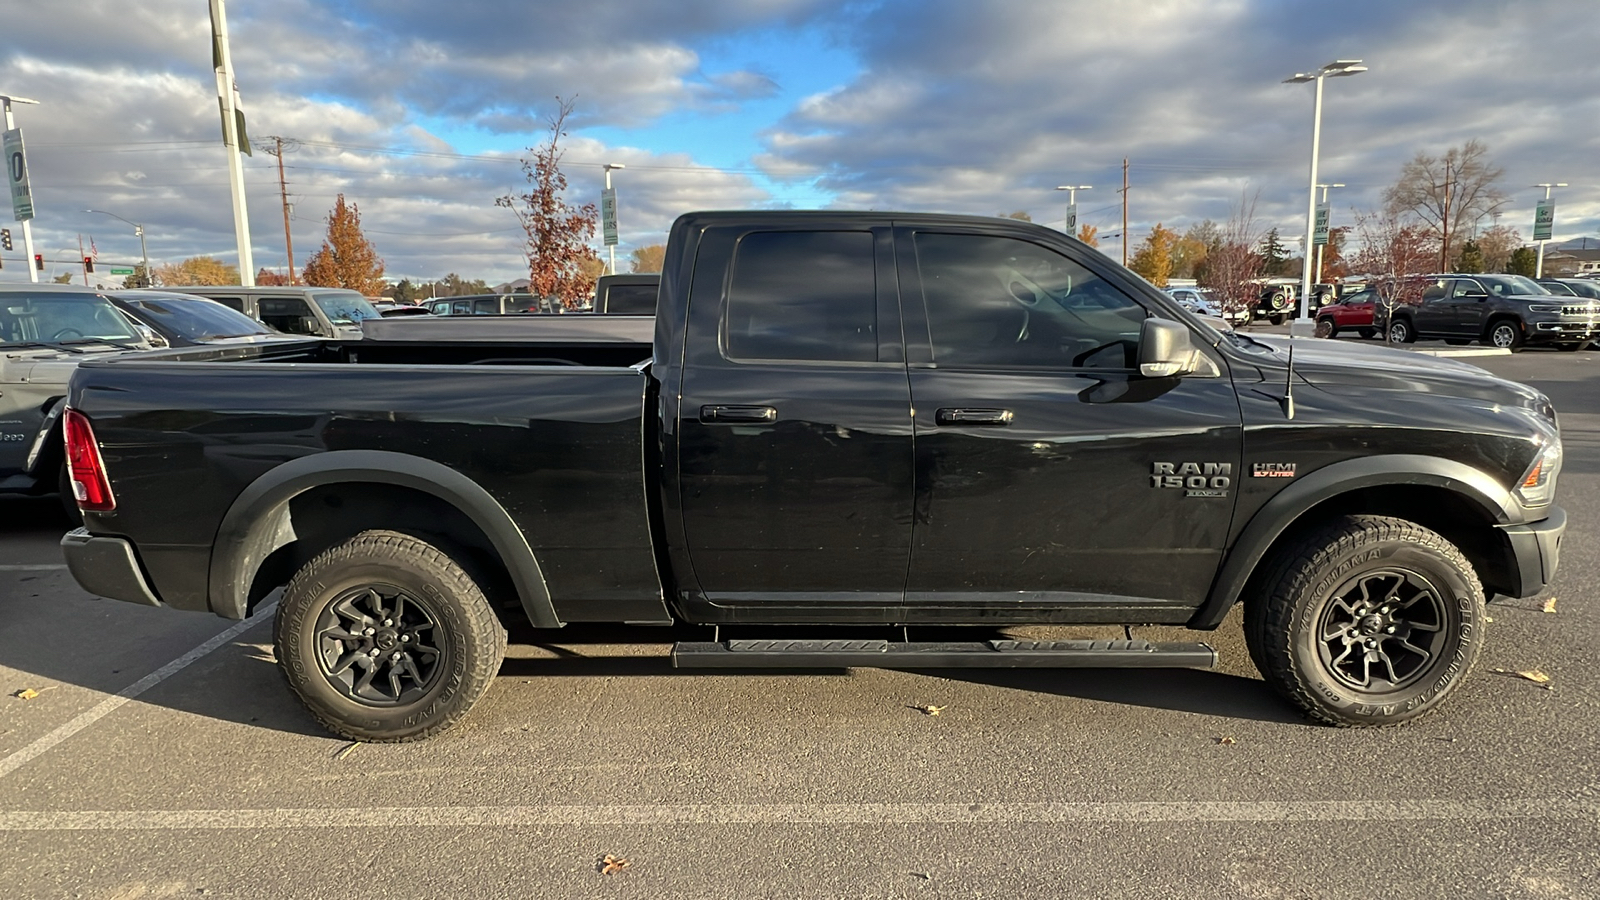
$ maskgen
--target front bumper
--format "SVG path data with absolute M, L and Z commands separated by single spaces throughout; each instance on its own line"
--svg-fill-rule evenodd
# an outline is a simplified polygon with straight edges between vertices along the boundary
M 91 536 L 84 527 L 67 532 L 60 542 L 68 569 L 80 586 L 92 595 L 150 606 L 163 605 L 152 589 L 135 555 L 131 543 L 121 538 Z
M 1553 579 L 1559 562 L 1560 544 L 1567 521 L 1566 513 L 1559 507 L 1551 507 L 1547 519 L 1523 525 L 1499 526 L 1506 535 L 1512 552 L 1515 569 L 1513 575 L 1514 597 L 1522 598 L 1532 597 L 1545 589 Z

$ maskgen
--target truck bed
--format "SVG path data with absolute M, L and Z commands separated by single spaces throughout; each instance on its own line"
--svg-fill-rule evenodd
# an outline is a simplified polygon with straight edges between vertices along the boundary
M 584 356 L 585 341 L 506 342 L 463 339 L 455 344 L 309 341 L 224 349 L 192 348 L 145 355 L 117 367 L 89 364 L 73 386 L 72 406 L 89 416 L 101 442 L 119 509 L 94 521 L 95 531 L 140 535 L 140 554 L 164 605 L 218 612 L 218 586 L 207 582 L 213 547 L 232 507 L 253 484 L 289 461 L 344 451 L 376 451 L 422 458 L 464 475 L 489 492 L 520 530 L 537 558 L 558 615 L 565 621 L 664 618 L 651 543 L 643 470 L 645 453 L 641 416 L 649 383 L 645 366 L 575 366 L 569 356 Z M 393 525 L 429 526 L 428 499 L 390 481 L 366 486 L 390 502 Z M 339 490 L 297 497 L 294 503 L 341 504 Z M 257 585 L 253 596 L 274 585 Z

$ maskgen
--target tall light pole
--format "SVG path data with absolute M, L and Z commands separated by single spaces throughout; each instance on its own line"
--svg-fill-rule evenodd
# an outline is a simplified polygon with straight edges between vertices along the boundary
M 32 281 L 37 283 L 39 279 L 37 267 L 34 263 L 34 246 L 31 231 L 31 214 L 26 218 L 21 219 L 22 230 L 25 246 L 27 267 Z M 32 105 L 38 105 L 38 101 L 26 98 L 0 95 L 0 105 L 3 105 L 4 127 L 8 133 L 16 128 L 12 107 L 13 103 Z M 12 170 L 13 166 L 20 167 L 24 165 L 20 147 L 17 151 L 18 158 L 14 161 L 9 159 L 4 161 L 8 171 L 8 181 L 17 177 L 19 172 L 25 174 L 25 170 Z
M 1069 191 L 1069 202 L 1064 223 L 1064 232 L 1070 236 L 1076 236 L 1077 230 L 1077 223 L 1076 192 L 1080 190 L 1090 190 L 1093 186 L 1085 185 L 1075 185 L 1067 186 L 1057 186 L 1056 191 Z
M 1323 283 L 1323 252 L 1324 244 L 1316 244 L 1315 283 Z M 1328 189 L 1333 188 L 1341 188 L 1346 186 L 1342 183 L 1327 183 L 1315 185 L 1322 190 L 1321 205 L 1327 207 Z M 1329 239 L 1331 241 L 1331 209 L 1328 223 Z
M 603 238 L 609 250 L 609 274 L 616 274 L 615 246 L 618 240 L 616 218 L 615 195 L 611 181 L 611 170 L 625 168 L 625 164 L 607 163 L 603 165 L 604 175 L 604 190 L 602 198 L 603 228 Z
M 151 281 L 151 275 L 145 241 L 145 232 L 142 224 L 135 223 L 119 215 L 102 210 L 92 209 L 86 209 L 85 212 L 103 214 L 107 215 L 131 225 L 135 228 L 135 234 L 140 238 L 143 275 L 143 280 L 147 283 L 142 286 L 148 286 Z
M 1538 249 L 1535 278 L 1542 278 L 1542 269 L 1546 242 L 1552 235 L 1554 210 L 1550 207 L 1551 191 L 1553 187 L 1566 187 L 1568 183 L 1540 183 L 1534 187 L 1541 187 L 1545 189 L 1544 201 L 1536 212 L 1534 235 L 1538 244 Z M 1548 209 L 1549 222 L 1543 223 L 1545 231 L 1541 232 L 1541 213 L 1545 213 Z M 1546 236 L 1540 238 L 1541 233 Z
M 223 0 L 209 0 L 212 29 L 214 66 L 222 115 L 222 127 L 229 168 L 240 279 L 243 286 L 255 286 L 255 272 L 249 227 L 241 153 L 247 152 L 248 144 L 242 132 L 243 114 L 238 110 L 239 99 L 233 69 Z
M 1309 244 L 1314 231 L 1320 143 L 1320 125 L 1324 78 L 1349 76 L 1367 71 L 1361 60 L 1350 60 L 1340 59 L 1325 65 L 1312 73 L 1298 73 L 1285 79 L 1283 83 L 1294 83 L 1315 82 L 1315 93 L 1306 226 L 1306 239 Z M 1309 294 L 1311 290 L 1311 266 L 1303 266 L 1302 288 L 1300 295 L 1300 314 L 1290 334 L 1303 333 L 1307 336 L 1311 334 L 1312 324 L 1308 313 Z

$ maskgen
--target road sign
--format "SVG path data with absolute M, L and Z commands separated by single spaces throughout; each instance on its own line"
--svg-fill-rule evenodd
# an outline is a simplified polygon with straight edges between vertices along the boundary
M 121 275 L 125 276 L 134 274 L 134 268 L 111 268 L 108 274 L 115 275 Z
M 1328 245 L 1329 231 L 1330 210 L 1327 204 L 1321 204 L 1316 208 L 1315 213 L 1313 239 L 1313 245 Z
M 11 129 L 3 132 L 3 140 L 0 140 L 0 153 L 3 157 L 15 221 L 23 222 L 35 217 L 29 185 L 21 129 Z
M 1067 208 L 1065 227 L 1065 232 L 1070 235 L 1076 236 L 1077 230 L 1077 209 L 1076 204 L 1070 204 Z
M 1551 239 L 1555 212 L 1555 205 L 1552 199 L 1538 201 L 1533 229 L 1533 241 L 1545 241 Z
M 602 191 L 601 214 L 604 246 L 614 246 L 618 244 L 618 235 L 616 213 L 616 197 L 614 189 L 607 188 Z

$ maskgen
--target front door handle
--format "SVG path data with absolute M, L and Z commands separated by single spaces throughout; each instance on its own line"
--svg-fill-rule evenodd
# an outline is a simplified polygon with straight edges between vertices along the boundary
M 937 410 L 935 420 L 938 425 L 999 426 L 1009 425 L 1013 418 L 1013 412 L 1008 409 L 984 408 L 941 408 Z
M 777 414 L 775 408 L 763 406 L 708 405 L 700 407 L 699 422 L 706 424 L 756 423 L 771 423 L 776 421 Z

